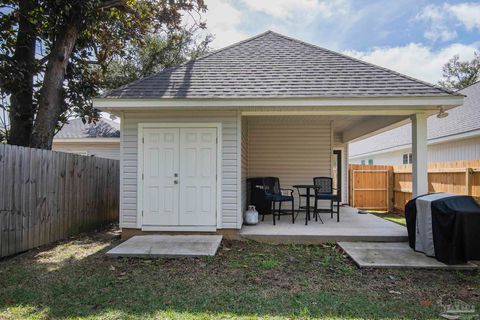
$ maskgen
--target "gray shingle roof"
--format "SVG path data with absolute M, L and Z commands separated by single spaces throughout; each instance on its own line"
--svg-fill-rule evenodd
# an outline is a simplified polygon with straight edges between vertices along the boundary
M 175 68 L 167 69 L 154 75 L 136 81 L 105 94 L 103 98 L 274 98 L 335 97 L 419 96 L 444 96 L 452 93 L 427 83 L 414 79 L 390 70 L 377 66 L 319 47 L 269 31 L 259 35 L 191 61 Z
M 434 139 L 472 131 L 476 130 L 480 130 L 480 81 L 470 86 L 459 91 L 458 92 L 466 96 L 464 100 L 464 104 L 448 111 L 449 116 L 440 120 L 434 115 L 428 118 L 428 139 Z M 411 130 L 411 123 L 365 139 L 349 144 L 349 156 L 355 156 L 362 155 L 389 149 L 395 147 L 408 146 L 412 143 Z
M 81 119 L 77 119 L 69 120 L 69 123 L 65 124 L 61 130 L 55 135 L 55 139 L 69 139 L 92 138 L 116 138 L 120 137 L 120 124 L 116 122 L 104 118 L 100 118 L 96 123 L 84 124 Z

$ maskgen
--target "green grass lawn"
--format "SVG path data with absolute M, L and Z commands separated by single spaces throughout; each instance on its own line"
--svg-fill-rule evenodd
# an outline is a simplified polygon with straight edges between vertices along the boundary
M 370 213 L 387 220 L 401 225 L 406 226 L 406 223 L 405 216 L 401 214 L 384 212 L 371 211 L 367 211 Z
M 300 245 L 270 245 L 251 242 L 223 241 L 217 256 L 210 258 L 156 259 L 112 259 L 104 256 L 104 252 L 120 240 L 110 231 L 82 236 L 63 242 L 0 261 L 0 319 L 41 319 L 62 318 L 85 319 L 249 319 L 258 318 L 290 319 L 294 318 L 349 319 L 369 318 L 412 319 L 438 318 L 440 309 L 436 301 L 441 298 L 457 298 L 474 305 L 480 311 L 480 277 L 478 272 L 383 270 L 359 270 L 333 245 L 306 246 Z

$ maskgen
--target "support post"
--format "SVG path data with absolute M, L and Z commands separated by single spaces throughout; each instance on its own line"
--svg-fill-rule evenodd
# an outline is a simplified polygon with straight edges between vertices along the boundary
M 428 162 L 427 139 L 427 115 L 424 113 L 418 113 L 411 116 L 412 124 L 412 182 L 413 186 L 412 187 L 413 197 L 428 193 Z

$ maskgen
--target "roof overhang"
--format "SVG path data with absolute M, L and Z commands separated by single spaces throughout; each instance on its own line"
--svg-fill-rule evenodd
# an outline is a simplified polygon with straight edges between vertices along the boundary
M 188 98 L 164 99 L 143 99 L 97 98 L 93 100 L 94 107 L 104 111 L 115 113 L 121 111 L 137 111 L 157 109 L 175 109 L 179 108 L 206 109 L 218 108 L 225 109 L 231 108 L 236 109 L 241 108 L 243 114 L 247 115 L 253 112 L 261 112 L 256 108 L 276 108 L 277 112 L 285 111 L 280 108 L 297 107 L 306 107 L 311 109 L 302 111 L 306 114 L 338 114 L 351 114 L 376 115 L 407 115 L 419 112 L 431 111 L 433 113 L 442 107 L 446 110 L 461 105 L 464 97 L 456 95 L 448 96 L 390 97 L 332 98 L 271 98 L 255 99 L 251 98 L 193 99 Z M 290 109 L 289 113 L 296 114 L 300 111 Z

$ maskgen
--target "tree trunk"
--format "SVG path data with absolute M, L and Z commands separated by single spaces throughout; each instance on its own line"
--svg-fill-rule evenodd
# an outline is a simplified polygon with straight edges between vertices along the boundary
M 13 60 L 17 70 L 20 70 L 18 78 L 7 84 L 7 90 L 10 95 L 10 107 L 9 111 L 10 125 L 8 140 L 8 144 L 24 146 L 29 146 L 31 137 L 35 109 L 33 103 L 33 79 L 35 71 L 35 61 L 36 31 L 35 26 L 30 20 L 29 16 L 36 7 L 36 0 L 20 0 L 19 7 L 20 16 Z
M 67 23 L 59 27 L 56 32 L 56 39 L 51 51 L 45 72 L 39 100 L 39 106 L 32 133 L 31 146 L 44 149 L 51 149 L 56 126 L 60 115 L 66 110 L 66 103 L 64 100 L 64 90 L 63 86 L 65 78 L 67 65 L 79 33 L 82 19 L 81 14 L 81 10 L 76 10 L 72 9 L 73 14 L 65 20 Z

